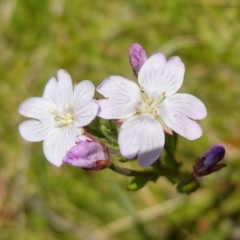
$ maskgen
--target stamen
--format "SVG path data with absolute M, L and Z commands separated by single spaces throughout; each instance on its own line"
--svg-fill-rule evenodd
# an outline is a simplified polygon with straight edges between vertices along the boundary
M 71 104 L 65 103 L 64 106 L 65 114 L 59 114 L 56 109 L 51 108 L 47 111 L 51 114 L 56 116 L 54 117 L 55 121 L 57 127 L 63 127 L 74 123 L 74 119 L 71 106 L 69 105 Z
M 148 98 L 147 96 L 147 102 L 150 106 L 154 101 L 154 98 Z
M 70 105 L 67 103 L 66 102 L 64 106 L 65 110 L 66 110 L 70 109 Z

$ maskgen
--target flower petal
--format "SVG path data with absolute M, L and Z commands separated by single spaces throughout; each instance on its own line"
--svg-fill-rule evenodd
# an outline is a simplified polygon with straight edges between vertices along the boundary
M 52 101 L 56 103 L 56 105 L 60 107 L 61 108 L 67 103 L 71 105 L 72 105 L 73 97 L 73 87 L 71 78 L 69 74 L 64 70 L 60 69 L 59 71 L 58 69 L 57 76 L 58 82 L 57 87 L 52 96 Z
M 80 127 L 86 126 L 87 125 L 94 120 L 97 115 L 98 115 L 99 111 L 99 105 L 97 101 L 92 99 L 85 103 L 81 108 L 79 104 L 79 106 L 74 106 L 75 110 L 74 112 L 74 116 L 75 122 L 74 121 L 75 126 Z
M 85 126 L 89 124 L 97 115 L 99 111 L 99 106 L 96 100 L 92 99 L 94 95 L 95 89 L 94 85 L 90 81 L 86 80 L 81 82 L 75 87 L 74 92 L 74 100 L 73 107 L 74 111 L 75 125 L 79 127 Z
M 51 100 L 54 93 L 54 91 L 56 91 L 58 83 L 56 79 L 56 77 L 55 79 L 54 77 L 50 79 L 45 87 L 43 95 L 43 99 L 44 98 Z
M 120 150 L 123 156 L 127 158 L 132 158 L 138 155 L 138 161 L 141 166 L 149 166 L 158 159 L 162 151 L 164 145 L 165 139 L 164 133 L 162 127 L 151 115 L 147 114 L 141 114 L 143 115 L 138 115 L 130 118 L 125 121 L 121 126 L 118 139 Z
M 136 111 L 136 107 L 141 100 L 140 93 L 140 89 L 136 83 L 123 77 L 119 76 L 111 76 L 103 81 L 97 88 L 97 91 L 105 97 L 110 99 L 99 100 L 100 112 L 99 116 L 106 119 L 123 119 L 132 116 Z
M 43 149 L 45 156 L 49 162 L 58 167 L 61 166 L 63 158 L 68 151 L 74 146 L 78 139 L 77 136 L 81 134 L 82 134 L 82 132 L 81 128 L 76 128 L 76 127 L 72 125 L 62 128 L 56 128 L 49 132 L 45 138 L 43 144 Z
M 19 130 L 22 137 L 26 140 L 31 142 L 35 142 L 42 141 L 45 137 L 48 132 L 52 129 L 53 129 L 53 123 L 43 123 L 37 120 L 29 120 L 22 122 L 19 126 Z
M 207 115 L 207 111 L 205 106 L 201 100 L 190 94 L 186 94 L 178 93 L 168 97 L 163 101 L 162 106 L 164 108 L 171 109 L 171 111 L 176 111 L 190 118 L 200 120 L 200 119 L 204 119 Z
M 197 117 L 198 116 L 194 111 L 193 109 L 192 113 L 188 108 L 180 107 L 175 107 L 170 101 L 166 101 L 167 99 L 163 102 L 161 109 L 160 107 L 159 112 L 159 113 L 165 124 L 170 128 L 177 133 L 190 140 L 193 140 L 199 138 L 202 134 L 202 130 L 199 124 L 196 122 L 187 117 L 186 114 L 189 115 Z M 199 114 L 199 116 L 204 116 L 200 114 Z
M 148 58 L 144 63 L 139 71 L 138 80 L 139 83 L 149 95 L 149 96 L 154 97 L 154 95 L 160 91 L 161 84 L 160 79 L 162 72 L 163 69 L 166 63 L 166 59 L 164 54 L 162 53 L 156 53 Z
M 95 88 L 92 82 L 88 80 L 83 80 L 76 85 L 74 89 L 74 105 L 83 105 L 85 101 L 86 102 L 90 100 L 92 100 L 93 97 L 95 92 Z
M 49 111 L 53 109 L 59 111 L 58 107 L 51 101 L 50 100 L 38 97 L 34 97 L 26 99 L 21 105 L 20 105 L 18 110 L 21 115 L 32 118 L 38 119 L 42 121 L 54 121 L 54 117 Z
M 152 56 L 145 62 L 140 70 L 139 75 L 139 84 L 143 86 L 146 93 L 151 97 L 158 98 L 164 95 L 169 96 L 173 94 L 178 91 L 182 84 L 184 75 L 185 69 L 184 65 L 179 57 L 172 57 L 166 62 L 164 54 L 159 53 Z

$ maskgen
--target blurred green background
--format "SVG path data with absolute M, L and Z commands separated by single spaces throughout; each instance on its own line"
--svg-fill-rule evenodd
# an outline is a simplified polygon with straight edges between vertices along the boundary
M 44 239 L 53 240 L 119 240 L 123 239 L 138 240 L 206 240 L 240 240 L 240 151 L 239 147 L 240 131 L 240 2 L 236 0 L 194 0 L 190 1 L 178 0 L 155 1 L 141 0 L 122 1 L 78 0 L 0 0 L 0 107 L 1 111 L 0 138 L 0 240 L 40 240 Z M 149 55 L 161 50 L 169 57 L 175 55 L 180 56 L 186 67 L 185 80 L 180 92 L 188 92 L 198 97 L 207 105 L 208 117 L 201 122 L 204 132 L 203 137 L 195 141 L 188 141 L 180 137 L 177 156 L 184 164 L 184 168 L 190 171 L 195 159 L 214 143 L 221 143 L 226 147 L 227 153 L 225 159 L 228 167 L 201 180 L 202 186 L 198 191 L 189 195 L 179 194 L 173 185 L 162 177 L 155 183 L 150 182 L 147 186 L 137 192 L 131 192 L 125 189 L 131 178 L 123 177 L 107 169 L 99 172 L 88 172 L 65 165 L 60 168 L 54 167 L 45 160 L 42 151 L 42 143 L 27 143 L 18 135 L 18 125 L 24 118 L 18 114 L 17 108 L 24 99 L 34 96 L 41 96 L 46 82 L 61 68 L 66 69 L 75 81 L 90 79 L 96 85 L 109 76 L 115 74 L 134 79 L 128 57 L 128 49 L 131 44 L 136 42 L 140 43 Z

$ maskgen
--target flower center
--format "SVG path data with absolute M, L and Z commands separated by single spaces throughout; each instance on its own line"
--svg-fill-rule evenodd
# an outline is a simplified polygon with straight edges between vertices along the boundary
M 168 134 L 172 135 L 173 133 L 171 129 L 165 124 L 159 113 L 159 110 L 161 107 L 162 102 L 165 100 L 166 96 L 166 92 L 163 92 L 160 97 L 156 99 L 148 96 L 144 91 L 143 88 L 140 87 L 142 101 L 137 103 L 139 104 L 136 107 L 137 114 L 141 114 L 146 113 L 151 114 L 155 119 L 157 121 L 161 124 L 163 128 Z
M 62 114 L 58 113 L 58 111 L 56 109 L 50 108 L 49 111 L 50 114 L 54 115 L 55 122 L 57 127 L 63 127 L 74 123 L 73 111 L 71 107 L 68 103 L 65 103 L 64 108 L 64 110 Z
M 158 109 L 161 108 L 161 104 L 166 97 L 165 96 L 165 92 L 160 99 L 155 99 L 151 97 L 150 97 L 145 93 L 143 89 L 141 89 L 141 93 L 142 101 L 138 103 L 138 106 L 136 107 L 137 113 L 141 113 L 140 114 L 144 113 L 148 113 L 152 115 L 156 118 L 160 117 L 159 116 L 158 113 Z

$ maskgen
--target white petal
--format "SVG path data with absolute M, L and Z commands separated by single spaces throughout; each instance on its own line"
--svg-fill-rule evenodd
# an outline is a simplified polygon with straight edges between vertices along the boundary
M 44 93 L 43 94 L 43 98 L 45 98 L 51 100 L 54 93 L 54 91 L 56 91 L 58 83 L 56 79 L 56 77 L 55 79 L 54 77 L 50 79 L 45 87 Z
M 138 154 L 138 161 L 141 166 L 149 166 L 158 159 L 162 151 L 165 142 L 164 133 L 162 127 L 151 115 L 147 114 L 135 116 L 126 120 L 121 126 L 119 134 L 118 141 L 122 155 L 128 158 L 132 158 Z
M 92 99 L 94 95 L 95 89 L 94 85 L 90 81 L 86 80 L 81 82 L 77 85 L 76 86 L 74 90 L 74 101 L 73 106 L 75 122 L 75 125 L 79 127 L 85 126 L 89 124 L 97 115 L 99 111 L 99 106 L 96 100 Z
M 108 100 L 100 100 L 99 102 L 100 108 L 100 112 L 99 116 L 103 118 L 110 119 L 121 119 L 126 118 L 133 115 L 136 111 L 136 107 L 141 100 L 140 93 L 140 89 L 136 83 L 120 76 L 111 76 L 103 81 L 97 88 L 97 91 L 105 97 L 110 99 Z
M 160 79 L 162 72 L 163 69 L 166 63 L 166 59 L 164 54 L 160 53 L 156 53 L 148 58 L 144 63 L 139 72 L 138 77 L 138 81 L 139 83 L 149 95 L 150 97 L 154 97 L 155 93 L 159 94 L 160 88 L 161 86 Z
M 98 115 L 99 111 L 99 105 L 97 101 L 92 99 L 93 100 L 90 100 L 83 105 L 81 107 L 80 105 L 76 107 L 75 105 L 74 108 L 74 112 L 75 126 L 80 127 L 86 126 L 87 125 L 94 120 L 94 118 Z
M 74 146 L 77 141 L 77 136 L 81 134 L 82 130 L 72 125 L 73 126 L 69 126 L 62 128 L 56 128 L 54 129 L 50 132 L 48 134 L 44 140 L 43 146 L 43 150 L 46 157 L 49 162 L 58 167 L 61 166 L 63 158 L 69 149 Z
M 56 90 L 52 96 L 52 101 L 53 101 L 61 108 L 67 103 L 71 105 L 72 105 L 73 97 L 73 88 L 72 81 L 70 76 L 66 71 L 61 69 L 62 70 L 58 70 L 57 75 L 58 82 Z
M 148 96 L 152 97 L 159 98 L 164 95 L 169 96 L 173 94 L 178 91 L 182 84 L 184 75 L 185 69 L 184 65 L 179 57 L 173 57 L 169 59 L 165 64 L 165 59 L 163 54 L 159 53 L 149 58 L 143 65 L 139 73 L 139 83 L 143 86 L 145 91 L 147 92 Z
M 43 123 L 37 120 L 29 120 L 22 122 L 19 126 L 19 130 L 22 137 L 26 140 L 31 142 L 35 142 L 42 141 L 46 136 L 54 127 L 53 123 Z
M 174 112 L 178 112 L 190 118 L 200 120 L 200 119 L 204 119 L 207 115 L 207 111 L 205 106 L 201 100 L 190 94 L 186 94 L 178 93 L 168 97 L 163 101 L 162 106 L 164 109 L 166 108 Z
M 88 80 L 84 80 L 77 84 L 74 89 L 74 105 L 82 105 L 86 103 L 84 102 L 87 102 L 93 98 L 95 92 L 95 88 L 92 82 Z
M 124 119 L 128 118 L 132 116 L 136 113 L 136 109 L 134 105 L 127 105 L 123 103 L 117 103 L 113 101 L 110 100 L 112 99 L 101 99 L 97 101 L 100 107 L 100 111 L 98 116 L 105 119 Z
M 190 140 L 193 140 L 199 138 L 202 134 L 202 130 L 199 124 L 196 122 L 192 120 L 185 115 L 186 110 L 184 109 L 179 108 L 175 108 L 170 105 L 170 108 L 167 104 L 163 104 L 159 111 L 162 118 L 165 124 L 170 128 L 177 133 Z
M 20 114 L 24 116 L 33 118 L 38 119 L 42 121 L 54 121 L 54 116 L 48 112 L 52 109 L 59 111 L 58 107 L 51 101 L 50 100 L 38 97 L 34 97 L 27 99 L 20 105 L 18 110 Z

